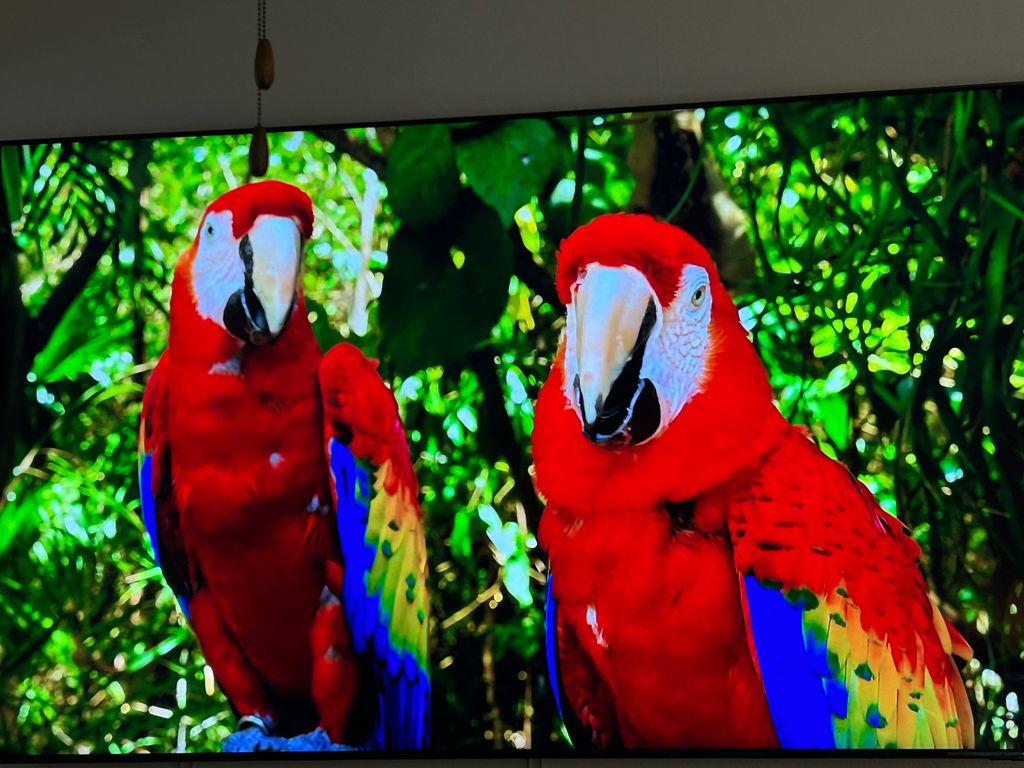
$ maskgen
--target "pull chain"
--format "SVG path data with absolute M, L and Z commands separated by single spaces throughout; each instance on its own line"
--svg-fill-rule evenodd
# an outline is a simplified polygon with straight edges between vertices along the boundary
M 274 58 L 272 46 L 266 36 L 266 0 L 257 0 L 257 43 L 254 66 L 254 70 L 257 93 L 256 107 L 257 119 L 250 145 L 249 158 L 250 174 L 255 177 L 264 176 L 268 170 L 269 150 L 266 131 L 262 123 L 262 92 L 270 88 L 274 79 Z

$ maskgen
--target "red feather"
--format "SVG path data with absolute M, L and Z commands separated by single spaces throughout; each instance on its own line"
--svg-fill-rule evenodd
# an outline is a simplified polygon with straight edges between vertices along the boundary
M 232 224 L 233 234 L 236 239 L 240 238 L 250 229 L 258 215 L 274 215 L 294 218 L 298 223 L 304 239 L 308 240 L 312 236 L 313 213 L 311 200 L 305 192 L 290 184 L 274 180 L 267 180 L 248 184 L 229 190 L 208 206 L 207 213 L 228 210 L 232 211 Z
M 728 507 L 736 570 L 781 583 L 784 589 L 805 588 L 824 596 L 843 584 L 851 602 L 859 607 L 863 628 L 891 646 L 897 668 L 928 669 L 937 684 L 960 676 L 934 625 L 934 609 L 918 564 L 922 552 L 900 521 L 884 512 L 867 489 L 841 464 L 825 456 L 815 444 L 795 430 L 755 469 L 732 482 L 719 503 Z M 964 651 L 962 638 L 957 650 Z
M 702 266 L 710 273 L 714 272 L 713 263 L 705 250 L 683 230 L 659 224 L 649 216 L 641 214 L 611 214 L 599 217 L 586 226 L 578 229 L 563 241 L 559 249 L 556 277 L 556 285 L 561 301 L 567 305 L 571 299 L 571 289 L 581 271 L 587 264 L 598 263 L 608 266 L 632 265 L 645 275 L 664 306 L 668 306 L 676 295 L 682 266 L 686 263 Z M 720 293 L 727 296 L 719 284 Z

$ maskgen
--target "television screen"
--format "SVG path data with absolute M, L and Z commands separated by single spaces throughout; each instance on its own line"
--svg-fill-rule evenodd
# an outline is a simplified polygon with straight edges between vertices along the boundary
M 856 747 L 1021 753 L 1019 696 L 1024 690 L 1024 97 L 1020 86 L 271 132 L 267 178 L 248 176 L 248 135 L 221 134 L 4 144 L 0 156 L 0 758 L 11 761 L 42 756 L 371 750 L 456 755 L 664 754 Z

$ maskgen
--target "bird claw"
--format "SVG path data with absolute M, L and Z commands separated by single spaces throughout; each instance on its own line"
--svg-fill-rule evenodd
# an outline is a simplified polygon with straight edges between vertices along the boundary
M 258 715 L 246 715 L 239 718 L 237 728 L 239 732 L 249 729 L 256 729 L 264 736 L 269 736 L 270 727 L 265 719 Z

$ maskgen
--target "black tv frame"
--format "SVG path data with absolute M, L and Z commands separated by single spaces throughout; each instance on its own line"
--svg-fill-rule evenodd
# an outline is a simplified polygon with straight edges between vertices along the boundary
M 531 749 L 479 749 L 429 748 L 417 751 L 385 750 L 357 750 L 322 752 L 250 752 L 244 753 L 186 752 L 114 754 L 110 753 L 15 755 L 0 752 L 0 765 L 131 763 L 268 762 L 368 760 L 379 761 L 452 760 L 605 760 L 722 758 L 765 759 L 910 759 L 920 761 L 955 758 L 1024 762 L 1024 750 L 926 749 L 883 750 L 879 749 L 818 750 L 806 749 L 616 749 L 597 750 L 590 748 Z M 391 127 L 513 120 L 517 119 L 571 117 L 610 113 L 655 112 L 801 102 L 811 103 L 895 96 L 1019 89 L 1024 95 L 1024 79 L 913 88 L 882 89 L 665 103 L 637 106 L 601 106 L 579 109 L 373 121 L 266 126 L 267 133 L 309 132 L 363 128 L 373 125 L 386 125 Z M 182 138 L 251 134 L 252 126 L 206 130 L 36 137 L 0 140 L 0 146 L 30 146 L 55 143 Z

